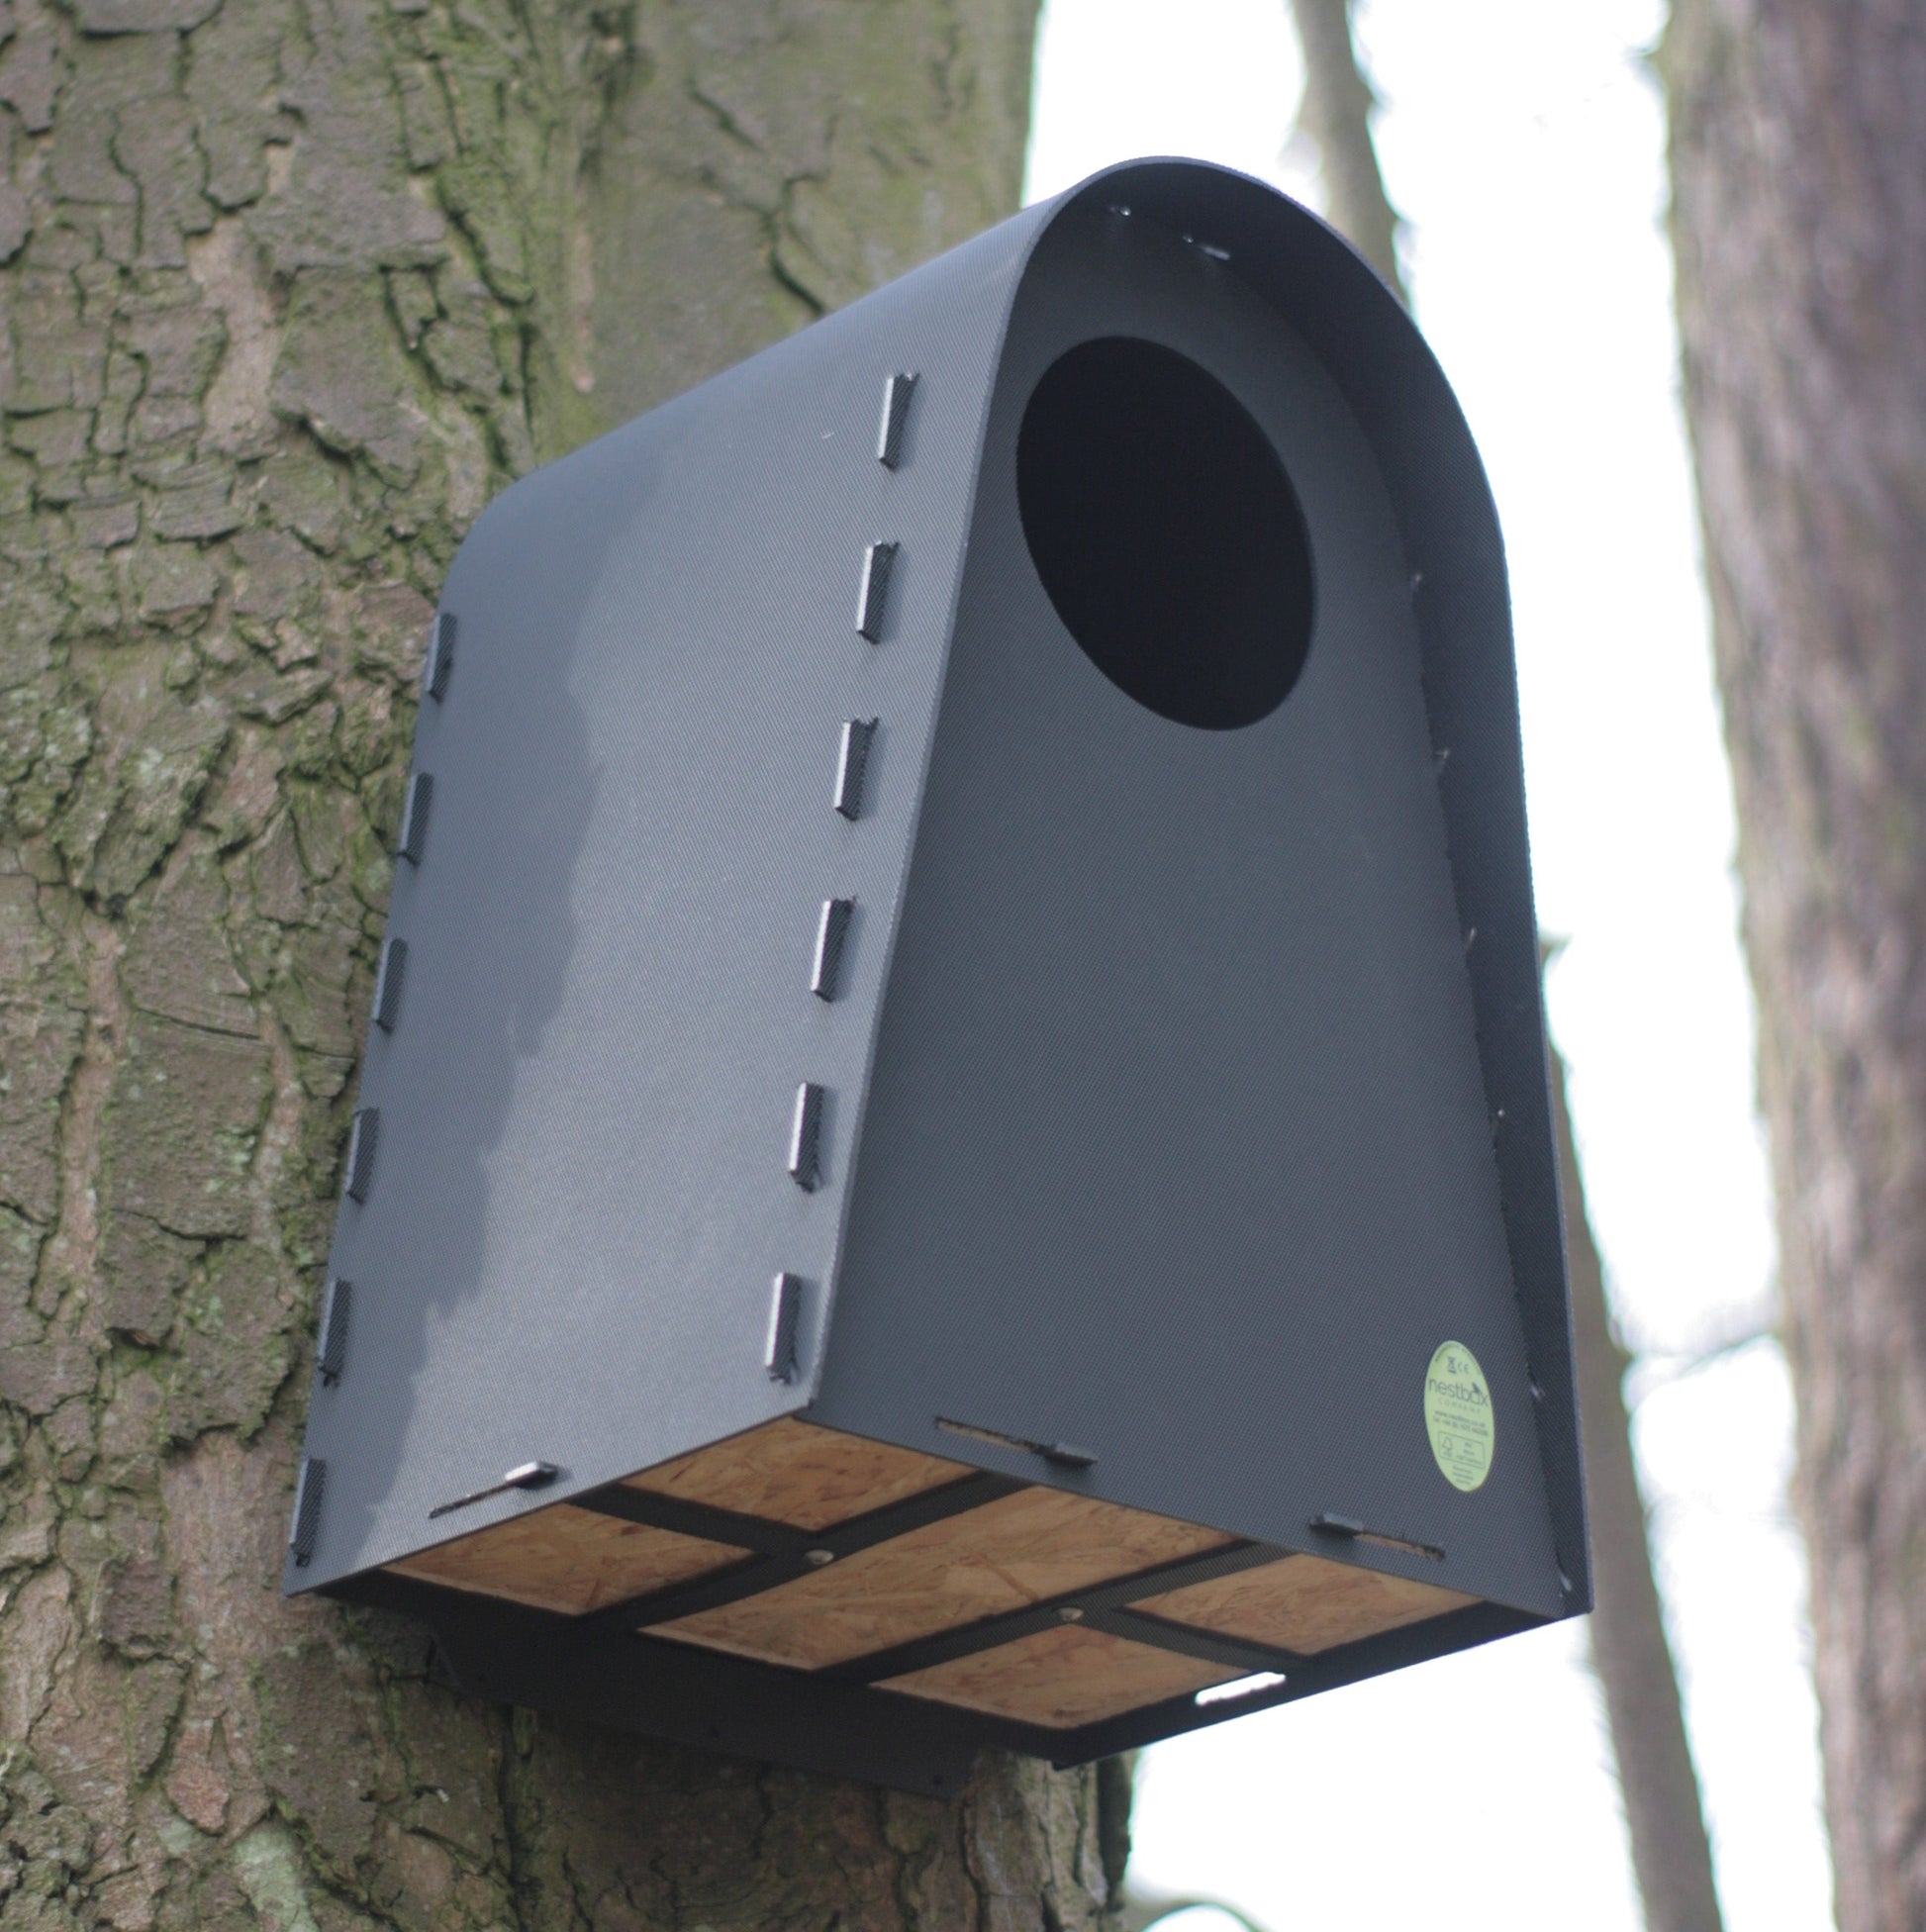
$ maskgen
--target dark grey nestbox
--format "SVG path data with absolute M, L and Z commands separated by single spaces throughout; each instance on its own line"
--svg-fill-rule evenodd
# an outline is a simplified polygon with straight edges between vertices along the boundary
M 1258 183 L 1193 162 L 1124 165 L 1024 214 L 508 490 L 460 549 L 436 627 L 332 1269 L 286 1584 L 422 1614 L 464 1687 L 659 1735 L 931 1790 L 952 1788 L 980 1744 L 1081 1761 L 1585 1609 L 1588 1564 L 1501 543 L 1478 457 L 1444 379 L 1395 300 L 1317 220 Z

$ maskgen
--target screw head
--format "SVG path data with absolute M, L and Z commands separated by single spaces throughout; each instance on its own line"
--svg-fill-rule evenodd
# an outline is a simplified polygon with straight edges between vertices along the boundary
M 805 1559 L 812 1567 L 821 1567 L 834 1561 L 834 1552 L 824 1548 L 813 1548 L 805 1551 Z
M 1059 1607 L 1057 1613 L 1059 1620 L 1066 1623 L 1073 1623 L 1083 1620 L 1086 1613 L 1083 1608 L 1074 1606 Z

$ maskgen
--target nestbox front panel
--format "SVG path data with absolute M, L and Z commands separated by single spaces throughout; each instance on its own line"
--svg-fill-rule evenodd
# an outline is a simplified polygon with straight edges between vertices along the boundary
M 1343 1552 L 1464 1595 L 1554 1610 L 1559 1590 L 1424 701 L 1408 567 L 1387 487 L 1345 399 L 1288 324 L 1227 262 L 1159 226 L 1088 204 L 1060 217 L 1030 262 L 999 367 L 935 748 L 889 985 L 819 1418 L 1301 1550 L 1325 1514 L 1388 1540 Z M 1426 1435 L 1427 1365 L 1447 1340 L 1470 1349 L 1491 1387 L 1497 1449 L 1475 1493 L 1449 1482 Z M 1026 479 L 1024 440 L 1044 408 L 1058 449 Z M 1041 1463 L 1023 1442 L 1083 1449 L 1088 1469 Z M 1104 570 L 1129 579 L 1127 599 L 1105 606 Z M 1279 460 L 1300 519 L 1275 495 Z

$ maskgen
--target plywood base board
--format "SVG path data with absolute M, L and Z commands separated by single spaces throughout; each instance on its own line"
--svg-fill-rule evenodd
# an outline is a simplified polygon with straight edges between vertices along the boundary
M 783 1418 L 627 1478 L 628 1487 L 817 1531 L 972 1474 L 966 1465 L 791 1419 Z
M 704 1575 L 741 1559 L 742 1550 L 558 1503 L 386 1566 L 395 1574 L 549 1610 L 576 1615 Z
M 1304 1555 L 1294 1555 L 1273 1563 L 1134 1601 L 1131 1608 L 1220 1634 L 1310 1655 L 1461 1608 L 1479 1599 L 1439 1587 Z
M 839 1663 L 1227 1544 L 1231 1539 L 1219 1532 L 1051 1489 L 1032 1488 L 907 1533 L 754 1597 L 652 1627 L 650 1633 L 807 1669 Z
M 883 1688 L 1010 1719 L 1054 1728 L 1072 1728 L 1239 1678 L 1241 1671 L 1070 1624 L 887 1681 Z
M 831 1667 L 1228 1546 L 1235 1539 L 1215 1530 L 1047 1487 L 1031 1487 L 915 1528 L 752 1595 L 651 1627 L 648 1634 L 806 1671 Z M 715 1573 L 745 1558 L 746 1550 L 558 1502 L 388 1566 L 399 1575 L 568 1615 L 580 1615 Z M 968 1465 L 784 1418 L 626 1478 L 627 1487 L 814 1533 L 968 1477 Z M 1231 1680 L 1239 1670 L 1069 1623 L 891 1680 L 889 1689 L 1051 1728 L 1080 1725 Z M 1296 1555 L 1133 1600 L 1147 1615 L 1301 1655 L 1313 1655 L 1456 1610 L 1476 1600 L 1450 1590 L 1309 1555 Z

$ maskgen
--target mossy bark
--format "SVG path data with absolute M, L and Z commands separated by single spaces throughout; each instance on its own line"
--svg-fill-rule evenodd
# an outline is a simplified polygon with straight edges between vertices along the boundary
M 1661 58 L 1668 94 L 1679 308 L 1717 663 L 1739 809 L 1745 941 L 1759 1004 L 1761 1088 L 1775 1167 L 1786 1345 L 1797 1399 L 1797 1499 L 1810 1551 L 1814 1663 L 1841 1932 L 1908 1932 L 1926 1922 L 1926 622 L 1921 590 L 1926 533 L 1926 36 L 1909 0 L 1677 0 Z
M 312 1329 L 383 907 L 430 601 L 464 528 L 510 478 L 979 229 L 1017 199 L 1035 0 L 15 0 L 0 6 L 0 1920 L 11 1928 L 272 1928 L 1093 1927 L 1108 1898 L 1099 1779 L 996 1761 L 950 1805 L 672 1751 L 461 1699 L 430 1683 L 418 1630 L 277 1593 Z

